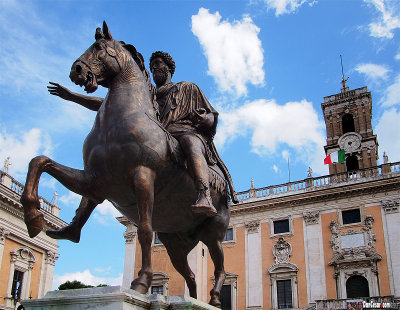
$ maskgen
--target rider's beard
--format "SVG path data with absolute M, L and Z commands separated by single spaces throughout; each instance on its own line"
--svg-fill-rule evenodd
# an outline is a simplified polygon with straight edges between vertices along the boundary
M 168 68 L 162 68 L 158 69 L 153 69 L 153 79 L 157 86 L 158 85 L 164 85 L 168 78 Z

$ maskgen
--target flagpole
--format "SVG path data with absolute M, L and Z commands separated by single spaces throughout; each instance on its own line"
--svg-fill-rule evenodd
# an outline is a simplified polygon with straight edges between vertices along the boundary
M 288 170 L 289 184 L 290 182 L 290 160 L 288 156 Z

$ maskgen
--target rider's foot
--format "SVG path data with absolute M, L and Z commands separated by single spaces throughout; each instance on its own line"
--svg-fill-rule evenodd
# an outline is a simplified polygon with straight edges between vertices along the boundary
M 80 240 L 81 228 L 76 225 L 75 226 L 73 223 L 69 225 L 58 230 L 47 230 L 46 233 L 48 236 L 54 239 L 64 239 L 69 240 L 78 244 Z
M 200 190 L 199 193 L 198 198 L 195 204 L 191 206 L 191 209 L 193 213 L 199 214 L 203 214 L 210 217 L 215 216 L 217 215 L 217 211 L 213 205 L 211 199 L 211 198 L 207 190 Z

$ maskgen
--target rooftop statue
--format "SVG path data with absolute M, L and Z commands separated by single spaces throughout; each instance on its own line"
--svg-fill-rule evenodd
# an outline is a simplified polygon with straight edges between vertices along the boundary
M 109 89 L 105 99 L 76 94 L 53 82 L 49 88 L 50 93 L 75 102 L 97 112 L 95 122 L 83 146 L 84 170 L 73 169 L 62 165 L 45 156 L 34 157 L 30 162 L 26 183 L 21 199 L 24 208 L 25 220 L 29 234 L 32 238 L 39 234 L 44 227 L 43 214 L 39 211 L 38 188 L 39 179 L 43 172 L 50 174 L 70 190 L 81 195 L 82 199 L 72 223 L 61 230 L 45 232 L 51 237 L 79 242 L 81 229 L 97 205 L 107 199 L 126 217 L 138 226 L 138 237 L 142 250 L 142 266 L 137 278 L 131 283 L 131 288 L 141 293 L 147 293 L 152 281 L 151 251 L 153 232 L 157 232 L 160 240 L 165 246 L 174 266 L 186 281 L 191 297 L 196 298 L 196 282 L 187 260 L 188 254 L 201 240 L 208 248 L 215 267 L 215 284 L 210 293 L 210 304 L 220 306 L 219 296 L 225 277 L 223 252 L 221 244 L 229 222 L 230 212 L 228 203 L 230 195 L 233 202 L 237 201 L 229 173 L 219 156 L 213 143 L 218 115 L 198 86 L 188 82 L 172 83 L 171 78 L 175 69 L 175 63 L 169 54 L 162 52 L 154 52 L 150 60 L 150 67 L 156 87 L 151 84 L 150 75 L 145 68 L 143 57 L 133 46 L 113 39 L 105 21 L 102 30 L 98 28 L 95 35 L 95 43 L 72 64 L 70 78 L 74 83 L 84 87 L 86 92 L 93 93 L 100 85 Z

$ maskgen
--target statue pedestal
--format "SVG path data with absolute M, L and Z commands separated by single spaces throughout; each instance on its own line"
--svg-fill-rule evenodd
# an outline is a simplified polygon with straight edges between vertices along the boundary
M 148 295 L 141 294 L 133 290 L 117 286 L 107 287 L 57 291 L 48 292 L 43 298 L 33 300 L 25 300 L 20 303 L 25 307 L 25 310 L 82 310 L 86 309 L 107 310 L 136 310 L 149 309 L 153 310 L 164 309 L 176 309 L 217 310 L 219 309 L 205 303 L 184 295 L 168 296 L 158 295 L 154 294 Z

